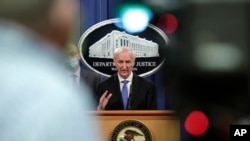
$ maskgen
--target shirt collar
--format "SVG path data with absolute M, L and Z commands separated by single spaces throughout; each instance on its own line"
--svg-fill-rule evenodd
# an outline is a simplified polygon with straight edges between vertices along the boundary
M 70 72 L 70 75 L 74 75 L 77 76 L 78 79 L 80 76 L 80 70 L 82 69 L 78 69 L 75 73 Z
M 133 73 L 132 71 L 126 80 L 128 80 L 130 82 L 132 82 L 133 74 Z M 120 82 L 124 80 L 125 80 L 125 79 L 120 76 L 118 72 L 118 76 L 119 82 Z

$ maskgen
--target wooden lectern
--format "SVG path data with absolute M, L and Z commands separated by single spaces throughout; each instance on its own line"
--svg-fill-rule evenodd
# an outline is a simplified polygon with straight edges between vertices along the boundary
M 93 113 L 95 117 L 96 115 L 97 122 L 101 125 L 103 133 L 104 140 L 102 141 L 111 141 L 115 140 L 110 138 L 113 134 L 115 129 L 120 123 L 132 120 L 133 121 L 139 121 L 139 122 L 144 124 L 149 130 L 151 135 L 152 141 L 180 141 L 180 122 L 174 111 L 166 110 L 142 110 L 144 111 L 138 110 L 134 110 L 128 111 L 130 110 L 123 111 L 117 110 L 119 111 L 94 111 Z

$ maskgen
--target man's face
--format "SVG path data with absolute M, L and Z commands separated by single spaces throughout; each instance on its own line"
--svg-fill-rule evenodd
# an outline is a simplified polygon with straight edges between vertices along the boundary
M 114 64 L 120 76 L 125 79 L 128 78 L 128 77 L 132 71 L 134 64 L 134 59 L 132 53 L 128 51 L 124 51 L 126 52 L 122 52 L 116 55 L 114 59 Z
M 71 47 L 67 50 L 66 54 L 67 52 L 67 57 L 70 58 L 74 57 L 78 60 L 80 60 L 80 56 L 76 47 L 72 46 L 69 46 Z

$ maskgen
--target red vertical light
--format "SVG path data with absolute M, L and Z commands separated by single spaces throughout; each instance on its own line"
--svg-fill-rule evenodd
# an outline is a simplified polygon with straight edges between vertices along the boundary
M 178 25 L 178 21 L 175 15 L 171 14 L 167 13 L 169 14 L 165 14 L 161 16 L 160 17 L 158 21 L 158 26 L 168 34 L 174 33 L 177 29 Z
M 201 111 L 195 110 L 196 111 L 192 111 L 187 117 L 184 124 L 186 131 L 190 134 L 194 136 L 200 136 L 204 134 L 207 130 L 209 125 L 209 121 L 206 115 Z

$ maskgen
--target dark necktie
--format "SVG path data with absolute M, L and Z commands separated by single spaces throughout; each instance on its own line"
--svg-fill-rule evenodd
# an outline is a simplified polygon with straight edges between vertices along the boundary
M 125 110 L 127 106 L 128 94 L 128 90 L 127 83 L 130 81 L 124 80 L 122 81 L 123 85 L 122 90 L 122 95 L 124 108 Z

